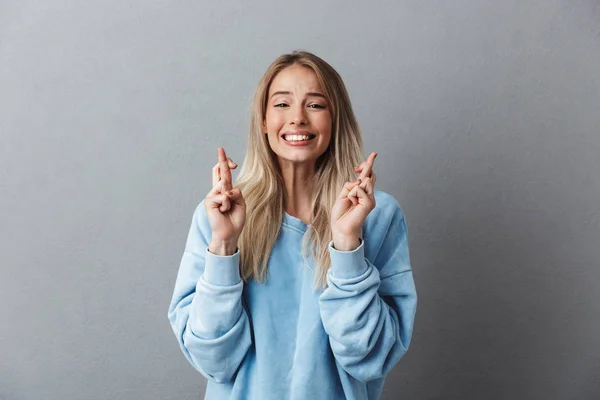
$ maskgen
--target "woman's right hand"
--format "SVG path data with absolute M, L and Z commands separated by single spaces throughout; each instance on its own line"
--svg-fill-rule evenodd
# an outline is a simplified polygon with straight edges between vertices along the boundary
M 246 204 L 241 192 L 238 188 L 233 188 L 231 170 L 237 168 L 237 164 L 227 157 L 223 148 L 218 147 L 218 162 L 213 169 L 212 173 L 213 179 L 213 187 L 205 199 L 204 203 L 212 231 L 212 238 L 209 247 L 209 252 L 220 255 L 230 255 L 234 254 L 237 248 L 238 239 L 244 227 L 246 214 Z

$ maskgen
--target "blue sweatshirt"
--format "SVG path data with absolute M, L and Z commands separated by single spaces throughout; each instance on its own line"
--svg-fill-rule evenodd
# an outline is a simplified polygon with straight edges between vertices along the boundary
M 329 243 L 331 266 L 327 275 L 328 288 L 315 290 L 313 286 L 313 271 L 304 262 L 301 255 L 301 239 L 309 226 L 285 212 L 277 240 L 269 259 L 266 283 L 244 282 L 240 279 L 239 266 L 240 256 L 239 249 L 232 256 L 220 256 L 210 253 L 207 248 L 211 240 L 211 229 L 202 201 L 195 210 L 168 312 L 168 318 L 185 357 L 208 381 L 205 399 L 277 399 L 378 399 L 382 392 L 385 376 L 406 352 L 411 340 L 417 302 L 417 296 L 410 263 L 406 223 L 402 210 L 394 197 L 380 190 L 375 190 L 376 206 L 366 218 L 359 247 L 352 251 L 338 251 Z

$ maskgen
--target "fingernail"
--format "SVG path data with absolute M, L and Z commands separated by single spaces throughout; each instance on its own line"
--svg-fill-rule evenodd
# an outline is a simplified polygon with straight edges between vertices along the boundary
M 225 193 L 229 196 L 232 196 L 233 194 L 233 192 L 232 191 L 228 191 Z

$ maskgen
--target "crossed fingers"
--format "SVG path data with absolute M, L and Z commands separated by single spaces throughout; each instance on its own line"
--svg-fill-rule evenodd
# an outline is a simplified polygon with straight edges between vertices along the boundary
M 352 182 L 346 182 L 342 196 L 346 196 L 352 201 L 353 205 L 357 205 L 359 202 L 359 193 L 368 196 L 372 196 L 376 178 L 373 168 L 374 161 L 377 155 L 377 152 L 372 152 L 366 160 L 354 169 L 359 175 L 356 181 Z
M 237 164 L 232 161 L 231 158 L 228 158 L 223 148 L 219 147 L 218 150 L 218 163 L 212 168 L 212 178 L 213 186 L 207 197 L 214 208 L 219 208 L 220 212 L 225 212 L 231 208 L 232 202 L 234 202 L 238 199 L 239 189 L 233 189 L 231 170 L 237 168 Z
M 371 177 L 374 186 L 376 180 L 375 173 L 373 170 L 374 161 L 377 156 L 377 152 L 372 152 L 369 156 L 366 161 L 365 161 L 355 168 L 355 171 L 359 173 L 359 178 L 362 182 L 366 177 Z
M 223 193 L 232 190 L 232 178 L 231 169 L 237 168 L 237 164 L 233 162 L 231 158 L 227 157 L 225 151 L 222 147 L 218 147 L 218 163 L 213 167 L 212 172 L 212 176 L 213 190 L 219 185 L 219 192 Z

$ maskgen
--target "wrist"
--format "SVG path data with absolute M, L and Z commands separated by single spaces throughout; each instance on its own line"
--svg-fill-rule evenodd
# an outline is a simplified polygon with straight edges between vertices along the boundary
M 335 250 L 342 251 L 352 251 L 356 249 L 360 246 L 360 240 L 357 234 L 356 236 L 333 236 L 333 246 Z
M 237 240 L 233 241 L 213 240 L 208 247 L 208 251 L 216 255 L 223 256 L 230 256 L 234 254 L 237 250 Z

